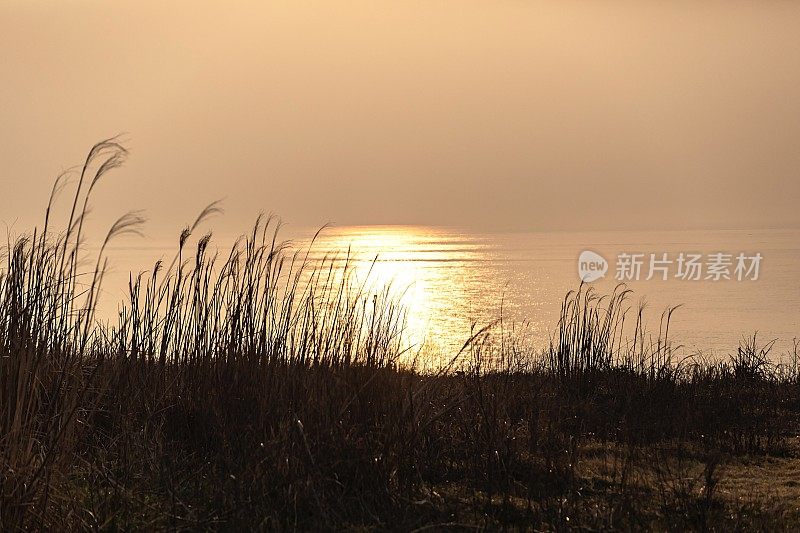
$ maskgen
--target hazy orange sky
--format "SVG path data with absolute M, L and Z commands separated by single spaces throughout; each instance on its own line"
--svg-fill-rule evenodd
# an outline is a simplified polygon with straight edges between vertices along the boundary
M 216 225 L 243 230 L 260 210 L 274 211 L 293 225 L 394 223 L 467 226 L 480 230 L 800 227 L 800 1 L 549 2 L 521 1 L 399 1 L 117 2 L 8 0 L 0 4 L 0 166 L 4 188 L 0 200 L 0 219 L 20 229 L 39 215 L 55 174 L 79 162 L 94 141 L 125 131 L 131 153 L 127 166 L 109 177 L 94 202 L 97 221 L 136 207 L 148 210 L 150 234 L 174 233 L 207 202 L 224 196 L 227 213 Z

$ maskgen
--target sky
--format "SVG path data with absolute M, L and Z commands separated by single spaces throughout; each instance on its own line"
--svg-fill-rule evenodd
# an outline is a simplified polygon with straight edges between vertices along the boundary
M 149 236 L 174 235 L 207 203 L 223 198 L 227 214 L 214 223 L 225 230 L 244 231 L 260 211 L 274 212 L 292 226 L 395 224 L 463 226 L 478 231 L 517 231 L 715 228 L 799 228 L 800 186 L 800 1 L 632 1 L 402 0 L 186 2 L 131 2 L 4 0 L 0 12 L 0 220 L 20 232 L 39 221 L 55 175 L 79 163 L 94 142 L 121 133 L 131 153 L 125 167 L 108 176 L 93 201 L 93 220 L 100 225 L 133 208 L 146 210 Z

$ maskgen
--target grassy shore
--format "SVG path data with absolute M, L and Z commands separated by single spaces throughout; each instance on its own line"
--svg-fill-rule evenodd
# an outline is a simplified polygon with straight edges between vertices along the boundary
M 462 529 L 506 527 L 545 530 L 590 529 L 795 529 L 800 526 L 800 446 L 796 436 L 800 389 L 797 347 L 777 364 L 770 357 L 771 346 L 749 337 L 726 361 L 680 358 L 669 337 L 669 310 L 650 333 L 625 288 L 601 297 L 584 287 L 566 296 L 549 348 L 533 350 L 500 323 L 476 330 L 458 354 L 446 354 L 441 369 L 420 371 L 403 341 L 403 312 L 389 291 L 375 291 L 334 267 L 332 259 L 313 263 L 280 243 L 269 221 L 261 221 L 222 258 L 208 255 L 210 234 L 192 240 L 200 224 L 218 208 L 210 206 L 179 236 L 175 261 L 130 278 L 128 296 L 114 322 L 98 322 L 94 315 L 105 269 L 104 245 L 88 273 L 80 271 L 85 214 L 92 192 L 105 174 L 123 162 L 126 151 L 113 139 L 94 146 L 81 172 L 66 225 L 54 231 L 49 202 L 43 227 L 9 245 L 0 279 L 0 522 L 3 530 L 40 529 Z M 142 220 L 135 212 L 117 220 L 105 241 L 138 230 Z

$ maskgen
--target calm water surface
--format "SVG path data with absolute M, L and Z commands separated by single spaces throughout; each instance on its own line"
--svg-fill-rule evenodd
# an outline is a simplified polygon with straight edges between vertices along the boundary
M 314 245 L 312 257 L 321 258 L 324 252 L 352 250 L 353 266 L 360 277 L 369 273 L 374 284 L 392 283 L 395 288 L 405 288 L 403 300 L 408 310 L 408 338 L 417 345 L 426 342 L 446 350 L 457 350 L 469 335 L 472 324 L 484 325 L 502 314 L 507 321 L 526 322 L 530 336 L 544 346 L 557 321 L 559 308 L 565 293 L 579 286 L 578 257 L 586 248 L 600 254 L 610 262 L 606 277 L 591 284 L 604 293 L 616 287 L 615 266 L 618 253 L 646 253 L 641 280 L 627 283 L 635 291 L 631 303 L 635 308 L 640 298 L 647 302 L 649 325 L 657 330 L 659 315 L 666 307 L 681 304 L 671 323 L 671 338 L 690 352 L 700 351 L 710 356 L 724 356 L 734 350 L 743 336 L 758 331 L 760 340 L 778 339 L 776 351 L 785 353 L 800 334 L 800 231 L 705 231 L 476 234 L 455 229 L 402 226 L 365 226 L 327 229 Z M 674 278 L 677 267 L 673 264 L 668 280 L 646 280 L 649 254 L 666 254 L 674 260 L 680 252 L 710 254 L 721 252 L 762 256 L 758 280 L 687 281 Z M 144 267 L 160 257 L 171 257 L 166 246 L 126 247 L 114 251 L 118 271 Z M 292 238 L 297 247 L 307 246 L 311 232 L 283 235 Z M 222 247 L 228 242 L 224 239 L 216 239 Z

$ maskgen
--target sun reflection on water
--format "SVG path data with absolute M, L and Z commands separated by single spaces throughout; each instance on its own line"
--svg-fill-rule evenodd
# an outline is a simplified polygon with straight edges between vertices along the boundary
M 468 321 L 461 316 L 456 316 L 455 312 L 469 301 L 465 287 L 466 272 L 464 263 L 482 259 L 483 253 L 479 245 L 453 247 L 451 233 L 444 230 L 417 226 L 370 226 L 329 229 L 320 236 L 314 246 L 316 250 L 350 255 L 352 272 L 359 281 L 369 279 L 369 286 L 375 291 L 388 286 L 406 311 L 405 339 L 414 350 L 433 346 L 450 348 L 462 341 L 468 333 Z

